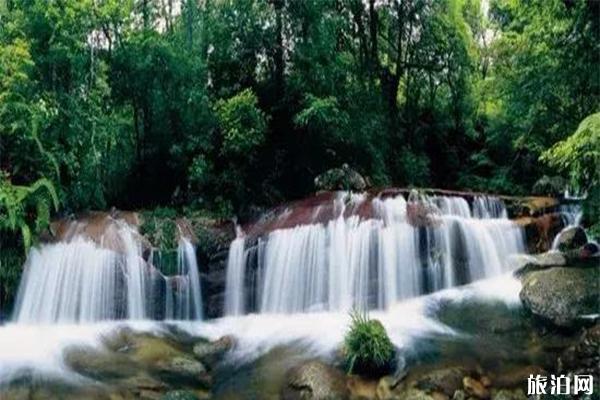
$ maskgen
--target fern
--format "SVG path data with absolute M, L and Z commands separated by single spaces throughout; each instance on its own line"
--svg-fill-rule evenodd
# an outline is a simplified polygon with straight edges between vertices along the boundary
M 20 233 L 22 242 L 26 253 L 32 244 L 35 236 L 48 227 L 50 220 L 51 210 L 57 211 L 59 206 L 59 199 L 55 188 L 51 181 L 46 178 L 39 179 L 29 186 L 13 185 L 6 173 L 0 171 L 0 230 L 16 233 Z

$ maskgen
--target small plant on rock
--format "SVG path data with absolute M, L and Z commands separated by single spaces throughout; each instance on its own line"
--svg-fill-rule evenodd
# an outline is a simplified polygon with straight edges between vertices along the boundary
M 381 376 L 390 373 L 394 369 L 395 353 L 395 349 L 384 327 L 379 320 L 369 319 L 367 314 L 362 312 L 354 311 L 351 315 L 351 323 L 350 328 L 345 337 L 344 346 L 344 350 L 345 358 L 349 373 L 355 373 L 367 376 Z

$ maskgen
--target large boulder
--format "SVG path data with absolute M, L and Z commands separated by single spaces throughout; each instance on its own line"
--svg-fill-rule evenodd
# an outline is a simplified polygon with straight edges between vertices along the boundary
M 356 171 L 348 166 L 348 164 L 343 164 L 341 168 L 333 168 L 317 176 L 314 181 L 316 190 L 321 191 L 348 190 L 360 192 L 365 190 L 367 187 L 367 181 Z
M 304 363 L 289 370 L 286 377 L 286 381 L 281 394 L 283 400 L 344 400 L 349 398 L 349 391 L 346 384 L 346 378 L 340 371 L 317 360 L 313 360 Z
M 543 320 L 551 322 L 555 326 L 566 328 L 574 328 L 579 317 L 597 313 L 600 299 L 600 282 L 599 267 L 578 268 L 566 266 L 528 272 L 521 276 L 522 287 L 520 297 L 525 309 Z
M 560 232 L 558 236 L 555 240 L 555 244 L 558 249 L 562 251 L 572 250 L 577 249 L 583 246 L 587 243 L 587 236 L 584 229 L 579 226 L 573 226 L 567 228 Z
M 416 388 L 427 391 L 435 391 L 443 393 L 448 396 L 452 396 L 456 390 L 462 388 L 463 377 L 468 374 L 468 371 L 464 368 L 457 366 L 433 370 L 420 377 L 416 383 Z

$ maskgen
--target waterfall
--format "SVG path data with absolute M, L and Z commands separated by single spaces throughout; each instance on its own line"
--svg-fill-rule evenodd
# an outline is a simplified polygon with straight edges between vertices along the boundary
M 183 238 L 180 242 L 178 252 L 178 276 L 166 277 L 152 265 L 152 258 L 148 262 L 143 258 L 141 238 L 136 230 L 122 221 L 111 221 L 97 244 L 84 235 L 76 234 L 67 241 L 44 245 L 32 249 L 28 257 L 18 293 L 14 317 L 18 323 L 80 323 L 122 319 L 140 320 L 145 319 L 201 319 L 202 309 L 199 274 L 193 245 Z
M 581 204 L 577 203 L 573 203 L 569 204 L 564 204 L 560 205 L 559 210 L 560 216 L 563 223 L 564 227 L 554 238 L 551 247 L 552 250 L 558 250 L 559 245 L 561 237 L 565 231 L 577 226 L 580 226 L 583 215 L 583 210 Z
M 402 195 L 366 200 L 366 196 L 352 196 L 340 195 L 333 200 L 334 217 L 324 222 L 311 221 L 290 228 L 278 229 L 266 233 L 255 242 L 256 251 L 244 250 L 245 240 L 235 239 L 230 248 L 227 269 L 227 287 L 225 295 L 225 312 L 230 315 L 256 311 L 262 313 L 290 313 L 322 310 L 341 311 L 352 309 L 387 308 L 398 301 L 481 279 L 502 274 L 506 269 L 503 261 L 507 255 L 525 252 L 523 232 L 520 227 L 508 219 L 506 209 L 500 199 L 488 197 L 475 197 L 470 205 L 464 198 L 443 196 L 415 196 L 407 201 Z M 414 225 L 411 210 L 427 210 L 419 218 L 427 223 Z M 368 201 L 372 212 L 365 218 L 355 212 Z M 246 285 L 244 277 L 253 268 L 257 281 L 255 285 Z M 244 304 L 244 299 L 256 299 L 253 304 Z M 285 218 L 291 212 L 286 209 L 280 218 Z M 320 205 L 313 214 L 319 213 Z
M 228 257 L 227 266 L 225 304 L 225 311 L 227 315 L 239 315 L 244 313 L 245 304 L 243 294 L 243 290 L 245 278 L 245 239 L 242 237 L 237 237 L 230 246 Z

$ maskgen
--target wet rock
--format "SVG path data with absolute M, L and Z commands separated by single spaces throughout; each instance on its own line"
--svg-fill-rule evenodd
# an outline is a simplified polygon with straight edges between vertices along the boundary
M 522 276 L 529 272 L 546 269 L 557 266 L 565 266 L 567 261 L 566 256 L 562 252 L 556 251 L 550 251 L 544 253 L 533 255 L 526 255 L 520 256 L 517 261 L 521 262 L 517 264 L 522 266 L 515 271 L 515 276 Z
M 593 327 L 584 330 L 575 344 L 567 348 L 561 355 L 558 360 L 558 370 L 562 373 L 568 374 L 600 376 L 600 323 L 596 323 Z
M 130 376 L 136 374 L 136 366 L 126 356 L 117 353 L 113 353 L 108 350 L 104 351 L 90 347 L 70 347 L 65 350 L 65 355 L 64 359 L 67 365 L 80 374 L 98 379 L 115 378 Z
M 286 377 L 286 383 L 282 389 L 282 400 L 342 400 L 349 399 L 349 392 L 346 383 L 345 376 L 338 370 L 319 361 L 314 360 L 306 362 L 289 370 Z
M 583 228 L 579 226 L 572 226 L 574 227 L 567 228 L 560 232 L 559 236 L 556 239 L 557 248 L 562 251 L 578 249 L 579 248 L 587 243 L 587 236 Z
M 521 387 L 530 375 L 546 375 L 547 373 L 544 369 L 539 366 L 533 365 L 529 365 L 516 368 L 512 368 L 502 373 L 495 375 L 493 380 L 495 385 L 498 387 L 509 388 Z
M 437 400 L 436 396 L 440 396 L 434 393 L 429 393 L 423 390 L 412 387 L 409 388 L 405 389 L 398 393 L 393 399 L 396 400 Z
M 527 396 L 524 393 L 522 389 L 509 390 L 507 389 L 500 389 L 502 390 L 493 391 L 492 393 L 491 400 L 527 400 Z
M 480 399 L 487 399 L 491 396 L 489 392 L 481 382 L 474 378 L 467 376 L 462 379 L 464 389 L 466 393 Z
M 467 395 L 464 390 L 456 390 L 452 398 L 452 400 L 465 400 L 467 399 Z
M 164 394 L 161 398 L 161 400 L 199 400 L 198 396 L 197 396 L 193 393 L 189 391 L 181 390 L 176 390 L 174 391 L 170 391 Z
M 317 176 L 314 181 L 315 188 L 319 191 L 350 190 L 359 192 L 364 191 L 367 187 L 367 182 L 359 173 L 348 166 L 348 164 L 343 164 L 341 168 L 333 168 Z
M 347 386 L 350 392 L 351 400 L 360 399 L 375 399 L 378 385 L 378 380 L 372 380 L 363 378 L 359 376 L 354 375 L 347 378 Z
M 207 342 L 207 341 L 196 343 L 193 348 L 193 352 L 195 356 L 201 361 L 211 363 L 215 361 L 224 355 L 228 351 L 232 349 L 235 345 L 235 339 L 230 336 L 225 336 L 215 341 Z
M 467 372 L 463 367 L 450 367 L 432 371 L 427 373 L 418 379 L 415 386 L 421 390 L 432 391 L 437 391 L 445 394 L 448 396 L 452 396 L 456 390 L 462 388 L 462 380 Z
M 119 385 L 136 398 L 141 398 L 156 399 L 160 398 L 162 394 L 167 387 L 164 383 L 146 374 L 139 374 L 119 381 Z
M 520 295 L 524 308 L 534 315 L 559 327 L 568 328 L 575 328 L 577 318 L 584 315 L 597 313 L 600 299 L 599 268 L 554 267 L 546 270 L 534 271 L 524 274 L 521 279 L 523 285 Z
M 178 356 L 165 360 L 161 360 L 156 364 L 156 368 L 160 373 L 169 377 L 174 377 L 177 379 L 189 381 L 200 384 L 207 388 L 210 384 L 211 380 L 206 369 L 202 363 L 190 357 L 184 356 Z
M 589 242 L 584 245 L 581 249 L 581 256 L 584 257 L 588 257 L 597 256 L 600 252 L 600 246 L 595 242 Z

